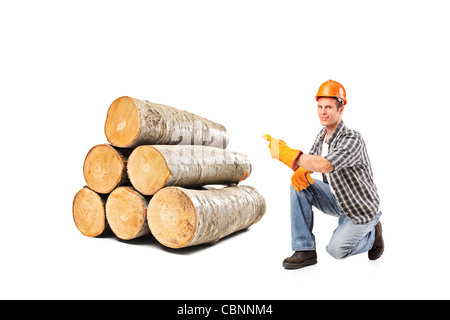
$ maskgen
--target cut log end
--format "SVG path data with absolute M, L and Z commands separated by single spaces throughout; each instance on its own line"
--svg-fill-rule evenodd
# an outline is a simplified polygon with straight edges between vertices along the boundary
M 113 145 L 119 147 L 126 147 L 132 144 L 139 135 L 141 123 L 139 110 L 133 98 L 126 96 L 117 99 L 112 103 L 108 111 L 105 126 L 105 134 L 108 141 Z
M 128 187 L 118 187 L 110 194 L 106 203 L 106 216 L 112 231 L 119 238 L 125 240 L 133 239 L 150 233 L 147 224 L 147 200 L 134 190 Z
M 195 233 L 197 222 L 196 210 L 190 198 L 181 189 L 174 187 L 166 187 L 155 195 L 149 205 L 148 210 L 148 222 L 150 230 L 156 239 L 162 244 L 171 248 L 179 248 L 183 247 L 191 240 Z
M 104 231 L 109 230 L 105 216 L 104 200 L 95 192 L 85 187 L 76 193 L 73 203 L 73 218 L 76 226 L 82 234 L 88 237 L 95 237 L 102 234 Z
M 127 168 L 129 177 L 134 188 L 141 193 L 145 195 L 152 195 L 163 188 L 171 173 L 164 157 L 156 148 L 147 145 L 138 147 L 132 152 L 128 160 Z
M 122 178 L 123 171 L 125 167 L 123 162 L 118 154 L 111 146 L 104 144 L 93 147 L 86 156 L 83 168 L 84 177 L 88 187 L 97 192 L 102 193 L 109 193 L 114 189 Z

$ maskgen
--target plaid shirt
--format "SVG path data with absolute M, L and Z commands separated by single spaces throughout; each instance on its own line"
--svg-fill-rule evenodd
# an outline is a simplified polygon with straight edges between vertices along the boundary
M 330 161 L 335 169 L 329 173 L 330 181 L 328 182 L 324 173 L 323 176 L 324 182 L 330 183 L 335 192 L 336 197 L 340 206 L 348 218 L 357 224 L 363 224 L 371 221 L 378 212 L 380 199 L 373 178 L 372 170 L 365 143 L 359 132 L 348 129 L 342 120 L 328 140 L 329 146 L 328 154 L 323 157 Z M 317 155 L 321 155 L 323 141 L 326 135 L 326 128 L 324 127 L 319 133 L 309 154 Z

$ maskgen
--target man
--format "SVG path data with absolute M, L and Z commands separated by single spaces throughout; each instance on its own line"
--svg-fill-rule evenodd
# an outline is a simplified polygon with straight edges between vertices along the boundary
M 369 260 L 377 260 L 384 252 L 379 206 L 379 197 L 373 180 L 372 169 L 364 141 L 358 132 L 348 128 L 341 119 L 347 102 L 345 89 L 339 82 L 328 80 L 320 86 L 315 98 L 318 103 L 318 114 L 321 125 L 324 126 L 318 135 L 309 154 L 305 154 L 301 151 L 288 147 L 284 141 L 275 139 L 268 135 L 262 136 L 268 141 L 272 157 L 281 161 L 295 171 L 291 179 L 291 231 L 293 255 L 283 260 L 283 266 L 288 269 L 296 269 L 317 263 L 315 237 L 313 233 L 313 206 L 327 214 L 338 217 L 338 228 L 334 231 L 326 251 L 335 258 L 340 259 L 368 251 Z M 323 181 L 310 178 L 310 172 L 319 172 L 323 174 Z

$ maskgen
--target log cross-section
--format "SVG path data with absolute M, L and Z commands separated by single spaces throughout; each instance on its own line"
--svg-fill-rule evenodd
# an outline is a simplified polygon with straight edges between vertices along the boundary
M 110 193 L 115 187 L 130 184 L 126 169 L 127 159 L 132 150 L 130 149 L 119 149 L 106 144 L 101 144 L 93 147 L 86 156 L 83 168 L 84 177 L 89 188 L 99 193 Z
M 129 240 L 151 234 L 147 222 L 147 208 L 149 199 L 143 196 L 131 187 L 118 187 L 110 194 L 106 203 L 106 215 L 111 229 L 118 238 L 125 240 Z
M 105 208 L 106 199 L 108 195 L 99 194 L 87 187 L 84 187 L 77 192 L 74 198 L 72 210 L 75 224 L 79 231 L 84 235 L 88 237 L 95 237 L 103 234 L 110 230 L 106 217 Z

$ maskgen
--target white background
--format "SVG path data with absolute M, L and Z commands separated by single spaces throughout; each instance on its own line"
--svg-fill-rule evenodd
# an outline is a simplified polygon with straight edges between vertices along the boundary
M 0 299 L 419 299 L 448 299 L 450 282 L 448 253 L 450 220 L 448 204 L 447 135 L 450 85 L 449 12 L 446 1 L 329 1 L 42 1 L 0 1 L 0 27 L 1 157 L 2 179 L 0 231 Z M 225 125 L 231 134 L 229 149 L 246 153 L 252 161 L 253 173 L 244 183 L 256 187 L 266 198 L 267 212 L 263 219 L 247 230 L 219 241 L 216 245 L 178 250 L 167 249 L 151 239 L 120 241 L 114 237 L 88 238 L 81 235 L 72 220 L 72 203 L 75 193 L 85 185 L 82 169 L 84 159 L 91 146 L 106 142 L 103 130 L 107 110 L 112 101 L 123 94 L 187 110 Z M 329 79 L 337 80 L 346 86 L 348 101 L 343 119 L 350 128 L 360 131 L 366 141 L 382 203 L 386 253 L 374 263 L 364 254 L 336 261 L 324 251 L 338 220 L 316 211 L 314 232 L 317 240 L 318 265 L 290 272 L 281 267 L 282 260 L 290 254 L 289 184 L 291 171 L 271 157 L 261 134 L 268 133 L 308 152 L 321 126 L 316 114 L 315 94 L 320 84 Z

